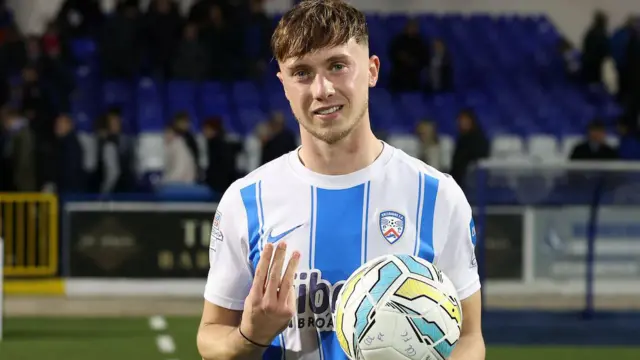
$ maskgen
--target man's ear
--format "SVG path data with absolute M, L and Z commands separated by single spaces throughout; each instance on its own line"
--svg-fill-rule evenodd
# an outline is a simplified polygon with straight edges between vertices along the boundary
M 369 87 L 374 87 L 377 83 L 379 77 L 380 65 L 380 59 L 376 55 L 372 55 L 369 59 Z
M 285 93 L 285 95 L 287 98 L 288 99 L 287 91 L 285 87 L 284 88 L 283 75 L 281 72 L 278 72 L 276 75 L 280 81 L 283 86 L 283 89 Z

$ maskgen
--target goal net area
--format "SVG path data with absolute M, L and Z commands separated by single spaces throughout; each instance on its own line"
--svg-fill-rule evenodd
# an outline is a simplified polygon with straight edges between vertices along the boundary
M 589 314 L 614 311 L 640 311 L 640 164 L 632 162 L 538 162 L 498 160 L 485 160 L 470 169 L 464 188 L 473 207 L 478 231 L 477 254 L 484 292 L 485 309 L 530 309 L 560 311 L 577 311 Z

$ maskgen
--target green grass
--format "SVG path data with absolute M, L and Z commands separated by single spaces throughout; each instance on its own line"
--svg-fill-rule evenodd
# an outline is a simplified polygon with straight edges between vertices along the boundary
M 127 360 L 131 359 L 142 360 L 165 360 L 169 359 L 200 360 L 195 345 L 195 338 L 198 319 L 190 317 L 168 317 L 168 330 L 164 332 L 172 336 L 176 346 L 176 353 L 169 355 L 161 354 L 156 347 L 156 338 L 158 334 L 150 329 L 147 318 L 106 318 L 102 319 L 60 318 L 7 318 L 5 325 L 5 339 L 0 344 L 0 360 Z M 489 347 L 486 359 L 493 360 L 598 360 L 606 359 L 625 360 L 640 360 L 640 348 L 627 348 L 543 347 Z

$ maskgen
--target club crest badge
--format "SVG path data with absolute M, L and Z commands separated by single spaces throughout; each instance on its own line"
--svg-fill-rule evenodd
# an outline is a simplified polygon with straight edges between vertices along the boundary
M 385 211 L 380 214 L 379 226 L 380 224 L 380 230 L 383 236 L 391 245 L 400 239 L 404 232 L 405 226 L 405 216 L 397 212 L 393 211 Z

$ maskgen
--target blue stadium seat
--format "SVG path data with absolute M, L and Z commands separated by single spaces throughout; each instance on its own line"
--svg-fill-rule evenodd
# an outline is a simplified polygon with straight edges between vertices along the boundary
M 76 90 L 70 98 L 71 113 L 76 125 L 76 129 L 81 132 L 94 132 L 94 122 L 100 113 L 100 108 L 98 98 L 100 90 L 97 81 L 95 72 L 88 66 L 84 66 L 76 69 L 74 76 Z
M 163 98 L 164 90 L 161 85 L 148 78 L 144 78 L 138 82 L 137 91 L 137 121 L 140 132 L 158 132 L 162 130 L 166 122 L 166 119 L 164 113 L 164 105 Z
M 98 50 L 96 42 L 92 39 L 88 38 L 78 38 L 71 41 L 70 46 L 73 58 L 78 62 L 84 64 L 91 63 L 95 61 L 98 54 Z
M 232 95 L 236 106 L 249 107 L 262 107 L 262 97 L 260 96 L 260 92 L 256 84 L 252 82 L 246 81 L 242 81 L 233 83 L 232 88 Z
M 139 130 L 135 120 L 137 111 L 136 106 L 136 100 L 134 94 L 133 84 L 126 81 L 107 81 L 103 83 L 102 90 L 102 108 L 105 110 L 112 108 L 119 108 L 122 114 L 123 125 L 123 131 L 127 133 L 135 133 Z
M 194 128 L 200 128 L 200 121 L 198 109 L 196 104 L 197 84 L 185 81 L 172 81 L 168 83 L 166 91 L 166 114 L 168 118 L 172 118 L 176 114 L 180 112 L 187 112 L 191 119 Z

